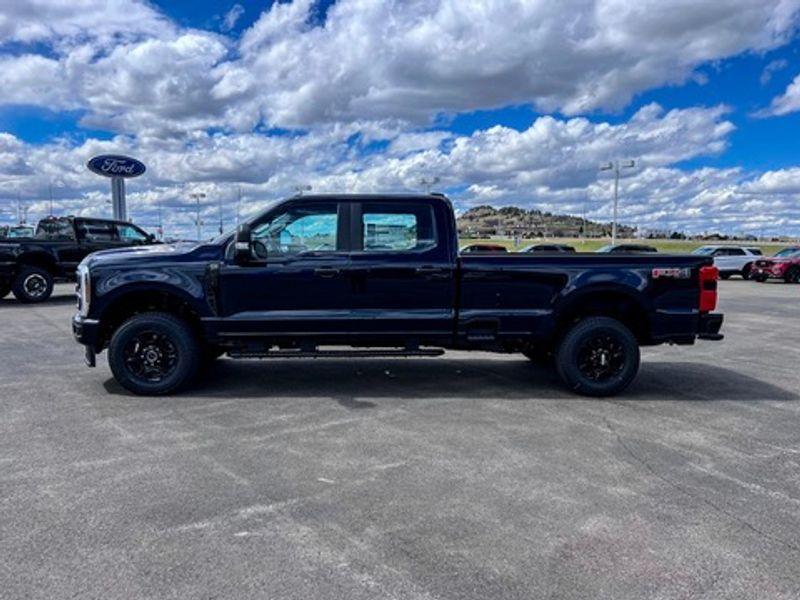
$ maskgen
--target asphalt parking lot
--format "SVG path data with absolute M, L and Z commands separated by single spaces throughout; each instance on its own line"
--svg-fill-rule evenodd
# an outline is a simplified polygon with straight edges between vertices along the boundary
M 647 349 L 639 378 L 624 396 L 606 400 L 581 399 L 565 392 L 551 375 L 517 356 L 453 353 L 437 359 L 242 362 L 220 359 L 195 388 L 171 399 L 129 396 L 112 380 L 103 353 L 94 371 L 83 367 L 81 349 L 72 341 L 69 320 L 74 310 L 70 286 L 60 286 L 51 302 L 38 306 L 20 306 L 10 297 L 0 302 L 0 598 L 401 598 L 800 598 L 800 286 L 721 281 L 721 310 L 726 313 L 725 342 Z

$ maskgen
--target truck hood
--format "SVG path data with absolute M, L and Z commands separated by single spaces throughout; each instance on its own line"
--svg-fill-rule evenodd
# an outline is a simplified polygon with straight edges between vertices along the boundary
M 90 268 L 98 266 L 116 266 L 137 265 L 152 262 L 188 262 L 194 260 L 211 260 L 221 257 L 224 252 L 224 246 L 186 242 L 180 242 L 171 244 L 158 244 L 97 251 L 89 255 L 82 261 L 80 265 Z

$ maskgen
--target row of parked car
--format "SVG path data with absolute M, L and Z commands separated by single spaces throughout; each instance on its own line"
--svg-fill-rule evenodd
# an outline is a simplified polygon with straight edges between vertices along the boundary
M 764 282 L 770 279 L 779 279 L 791 283 L 800 283 L 800 246 L 786 247 L 771 257 L 764 257 L 761 249 L 756 247 L 725 245 L 706 245 L 694 250 L 691 254 L 712 257 L 722 279 L 738 276 L 760 282 Z M 595 251 L 599 253 L 658 253 L 657 248 L 643 244 L 629 244 L 606 245 Z M 577 249 L 567 244 L 544 244 L 530 245 L 519 250 L 520 253 L 549 252 L 561 252 L 574 253 Z M 509 250 L 500 244 L 482 243 L 475 243 L 462 248 L 461 253 L 505 253 Z

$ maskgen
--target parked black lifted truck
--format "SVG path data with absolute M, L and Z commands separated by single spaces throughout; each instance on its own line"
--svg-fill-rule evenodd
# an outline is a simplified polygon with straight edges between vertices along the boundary
M 225 353 L 235 358 L 435 356 L 447 349 L 519 352 L 536 361 L 553 364 L 566 385 L 577 393 L 606 396 L 623 390 L 638 372 L 640 346 L 664 343 L 691 344 L 698 338 L 718 340 L 723 315 L 715 314 L 717 273 L 709 257 L 632 254 L 555 253 L 459 255 L 455 219 L 450 202 L 443 196 L 336 195 L 295 197 L 278 203 L 245 223 L 237 231 L 205 244 L 182 248 L 170 246 L 92 253 L 78 268 L 79 311 L 72 320 L 75 338 L 86 347 L 86 363 L 93 367 L 96 353 L 107 349 L 110 368 L 121 385 L 137 394 L 169 394 L 190 380 L 204 362 Z
M 95 251 L 156 243 L 155 238 L 137 226 L 127 222 L 85 217 L 66 216 L 62 217 L 48 217 L 40 221 L 33 236 L 25 238 L 0 240 L 0 299 L 12 291 L 19 301 L 27 303 L 43 302 L 50 297 L 55 281 L 74 280 L 77 265 L 89 254 Z

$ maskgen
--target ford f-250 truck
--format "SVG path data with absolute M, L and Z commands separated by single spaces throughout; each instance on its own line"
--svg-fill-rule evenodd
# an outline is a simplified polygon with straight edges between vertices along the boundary
M 73 334 L 85 348 L 87 365 L 94 366 L 96 353 L 107 349 L 110 367 L 119 384 L 137 394 L 168 394 L 189 382 L 203 363 L 225 353 L 234 358 L 433 356 L 450 349 L 523 353 L 533 360 L 552 363 L 566 386 L 579 393 L 598 396 L 615 394 L 627 387 L 639 370 L 640 346 L 664 343 L 691 344 L 697 339 L 721 340 L 722 315 L 714 313 L 717 297 L 717 272 L 710 257 L 627 254 L 459 254 L 453 206 L 445 196 L 326 195 L 294 197 L 274 205 L 240 226 L 235 234 L 223 235 L 210 243 L 188 247 L 163 246 L 99 252 L 88 256 L 78 268 L 78 311 L 73 320 Z
M 155 238 L 135 225 L 126 222 L 86 217 L 65 216 L 61 217 L 48 217 L 40 221 L 33 237 L 0 240 L 0 298 L 5 297 L 11 290 L 19 301 L 29 303 L 42 302 L 50 298 L 55 280 L 68 280 L 74 278 L 76 268 L 80 261 L 90 253 L 99 250 L 155 243 Z

